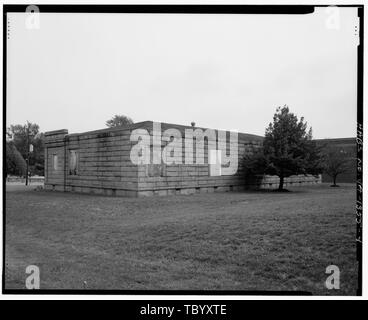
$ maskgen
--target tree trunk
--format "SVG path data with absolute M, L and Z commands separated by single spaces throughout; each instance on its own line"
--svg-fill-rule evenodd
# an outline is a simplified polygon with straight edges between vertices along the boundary
M 279 186 L 278 190 L 281 190 L 279 191 L 283 190 L 284 178 L 284 176 L 280 176 L 279 178 L 280 178 Z
M 333 176 L 333 185 L 336 186 L 336 180 L 337 176 Z

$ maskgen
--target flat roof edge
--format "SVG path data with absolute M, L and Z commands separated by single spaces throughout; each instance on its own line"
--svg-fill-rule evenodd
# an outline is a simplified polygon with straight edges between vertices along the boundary
M 60 130 L 47 131 L 44 133 L 45 137 L 55 135 L 66 134 L 64 135 L 68 134 L 68 130 L 66 129 L 58 129 Z

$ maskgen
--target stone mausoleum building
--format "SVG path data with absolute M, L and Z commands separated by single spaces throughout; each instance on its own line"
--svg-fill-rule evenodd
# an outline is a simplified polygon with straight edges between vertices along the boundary
M 226 191 L 236 191 L 255 186 L 251 181 L 246 181 L 241 165 L 244 154 L 250 152 L 261 146 L 263 137 L 251 134 L 237 133 L 237 139 L 232 141 L 233 133 L 202 128 L 163 123 L 159 123 L 159 132 L 162 138 L 157 140 L 157 123 L 146 121 L 123 127 L 111 128 L 81 133 L 69 134 L 67 129 L 45 132 L 45 188 L 51 190 L 81 192 L 106 195 L 127 196 L 140 196 L 199 193 Z M 314 184 L 322 182 L 320 176 L 306 176 L 302 175 L 285 178 L 285 186 L 296 185 Z M 278 177 L 265 176 L 261 181 L 257 183 L 257 187 L 268 188 L 275 187 L 279 181 Z M 195 140 L 188 132 L 200 133 Z M 147 143 L 145 148 L 139 146 L 143 142 Z M 229 167 L 236 165 L 235 170 Z M 166 148 L 171 145 L 176 148 Z M 173 130 L 176 135 L 172 136 Z

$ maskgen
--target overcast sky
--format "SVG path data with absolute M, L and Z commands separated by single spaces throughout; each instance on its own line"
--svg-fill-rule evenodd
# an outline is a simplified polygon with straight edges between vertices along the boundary
M 329 16 L 323 7 L 310 15 L 218 15 L 104 14 L 40 14 L 40 29 L 26 29 L 25 14 L 9 14 L 10 32 L 7 56 L 7 124 L 24 123 L 28 120 L 40 125 L 41 132 L 66 128 L 72 133 L 105 128 L 105 121 L 117 114 L 127 115 L 137 122 L 149 120 L 189 125 L 194 120 L 197 126 L 226 129 L 236 129 L 242 132 L 262 135 L 277 107 L 286 104 L 299 116 L 303 116 L 313 128 L 314 138 L 351 137 L 356 135 L 357 43 L 353 33 L 358 10 L 352 8 L 340 8 L 339 29 L 328 29 L 325 24 Z

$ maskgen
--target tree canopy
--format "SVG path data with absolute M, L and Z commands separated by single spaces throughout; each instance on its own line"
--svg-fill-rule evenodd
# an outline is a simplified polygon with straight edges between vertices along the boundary
M 36 124 L 27 122 L 27 124 L 25 125 L 18 124 L 10 126 L 7 130 L 7 140 L 12 143 L 12 144 L 21 155 L 24 161 L 28 156 L 28 144 L 33 144 L 33 151 L 29 155 L 29 160 L 30 170 L 32 174 L 44 175 L 44 134 L 39 131 L 39 126 Z
M 333 180 L 333 184 L 332 186 L 336 187 L 337 185 L 336 183 L 338 175 L 345 173 L 349 171 L 351 167 L 351 159 L 348 155 L 344 150 L 340 150 L 336 148 L 331 147 L 326 149 L 325 156 L 325 163 L 324 170 Z
M 124 126 L 126 126 L 134 123 L 132 119 L 126 116 L 122 115 L 115 115 L 114 117 L 107 121 L 106 122 L 106 126 L 110 128 Z
M 312 128 L 308 129 L 303 117 L 299 120 L 296 115 L 290 112 L 289 107 L 285 106 L 277 108 L 272 121 L 266 129 L 265 136 L 263 143 L 263 148 L 257 152 L 250 155 L 246 156 L 244 164 L 247 173 L 277 175 L 280 179 L 279 190 L 283 190 L 284 178 L 292 175 L 303 174 L 317 174 L 322 172 L 322 159 L 320 154 L 320 150 L 312 139 Z
M 17 149 L 12 141 L 6 141 L 6 174 L 14 175 L 19 176 L 24 176 L 26 173 L 26 162 L 20 153 Z

